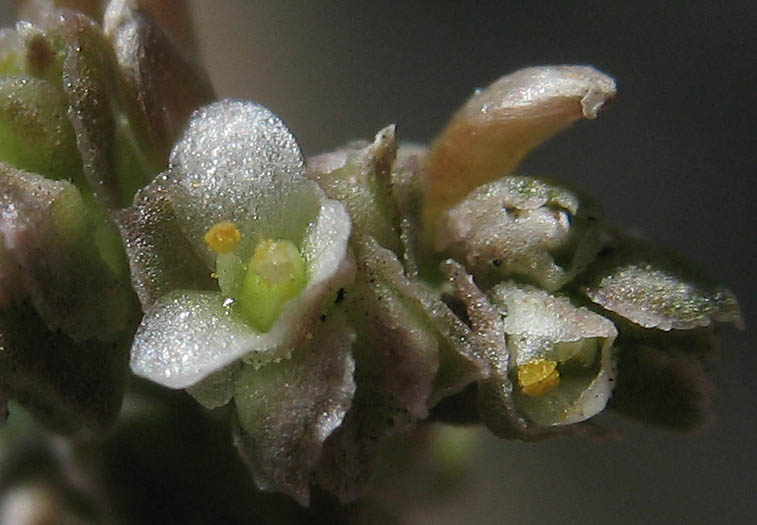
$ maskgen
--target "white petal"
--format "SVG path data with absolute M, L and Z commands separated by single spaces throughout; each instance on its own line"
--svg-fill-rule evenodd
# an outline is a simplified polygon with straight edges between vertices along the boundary
M 269 350 L 281 343 L 280 331 L 272 330 L 265 334 L 260 334 L 251 328 L 233 309 L 219 292 L 210 292 L 179 290 L 162 297 L 151 310 L 146 313 L 136 333 L 131 350 L 131 368 L 135 374 L 171 388 L 185 388 L 198 382 L 202 379 L 255 349 L 259 351 Z
M 322 206 L 316 221 L 311 225 L 303 242 L 302 254 L 308 262 L 308 280 L 307 289 L 318 286 L 332 278 L 345 259 L 347 251 L 347 244 L 350 236 L 351 226 L 350 218 L 342 204 L 333 200 L 326 200 Z
M 213 225 L 222 221 L 233 221 L 246 234 L 250 229 L 270 228 L 270 223 L 275 221 L 277 230 L 299 228 L 298 240 L 291 234 L 278 236 L 298 243 L 310 221 L 317 215 L 319 197 L 314 184 L 305 178 L 304 160 L 294 137 L 278 117 L 265 108 L 250 102 L 225 100 L 202 108 L 192 116 L 188 128 L 171 153 L 170 162 L 170 179 L 167 188 L 179 222 L 190 240 L 201 253 L 204 249 L 203 235 Z
M 492 291 L 492 300 L 503 308 L 505 334 L 526 334 L 530 336 L 547 338 L 554 342 L 573 342 L 586 338 L 616 338 L 617 330 L 611 321 L 583 307 L 577 307 L 571 304 L 568 298 L 555 296 L 531 286 L 518 286 L 503 282 Z M 539 356 L 528 356 L 529 360 Z

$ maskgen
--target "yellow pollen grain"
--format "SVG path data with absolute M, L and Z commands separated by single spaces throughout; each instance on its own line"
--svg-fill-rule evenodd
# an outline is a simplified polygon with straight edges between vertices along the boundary
M 518 382 L 524 394 L 534 397 L 545 395 L 559 385 L 560 381 L 560 377 L 556 361 L 543 359 L 539 359 L 524 364 L 518 367 L 517 376 Z
M 221 222 L 214 225 L 208 230 L 204 236 L 204 240 L 212 250 L 220 254 L 226 254 L 232 252 L 241 240 L 241 233 L 233 222 Z

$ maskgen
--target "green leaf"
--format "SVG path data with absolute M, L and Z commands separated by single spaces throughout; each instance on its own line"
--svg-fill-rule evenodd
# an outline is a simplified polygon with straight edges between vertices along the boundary
M 667 331 L 673 329 L 689 329 L 709 326 L 715 321 L 730 322 L 739 327 L 743 326 L 743 319 L 735 296 L 727 289 L 714 283 L 699 272 L 693 269 L 680 258 L 643 241 L 632 239 L 621 239 L 609 246 L 580 280 L 579 289 L 593 302 L 645 328 L 655 328 Z

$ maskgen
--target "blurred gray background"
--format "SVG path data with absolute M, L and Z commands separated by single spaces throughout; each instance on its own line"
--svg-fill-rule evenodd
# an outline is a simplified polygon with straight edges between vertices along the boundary
M 336 147 L 349 138 L 370 138 L 384 125 L 396 122 L 401 139 L 427 142 L 440 130 L 449 116 L 472 92 L 508 72 L 529 65 L 556 63 L 592 64 L 617 78 L 619 95 L 612 107 L 593 122 L 582 122 L 533 153 L 521 171 L 560 178 L 593 194 L 612 218 L 678 250 L 732 288 L 742 302 L 747 331 L 722 330 L 723 362 L 715 364 L 717 422 L 697 435 L 680 435 L 611 418 L 605 420 L 624 429 L 625 439 L 616 442 L 562 441 L 530 445 L 482 437 L 475 465 L 461 489 L 433 507 L 418 501 L 418 523 L 688 523 L 752 523 L 757 509 L 757 381 L 755 231 L 757 212 L 757 109 L 757 7 L 753 1 L 633 2 L 362 2 L 219 1 L 191 1 L 201 56 L 220 96 L 253 99 L 268 106 L 288 123 L 308 155 Z M 9 7 L 3 3 L 3 21 L 9 21 Z

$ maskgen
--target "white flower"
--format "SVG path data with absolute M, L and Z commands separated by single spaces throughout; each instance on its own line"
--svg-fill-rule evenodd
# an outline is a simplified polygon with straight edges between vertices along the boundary
M 347 248 L 350 231 L 350 218 L 341 203 L 328 199 L 318 185 L 305 177 L 305 162 L 293 136 L 277 116 L 261 106 L 247 102 L 225 100 L 200 109 L 193 116 L 184 135 L 171 152 L 169 171 L 135 198 L 135 205 L 123 214 L 120 221 L 130 256 L 133 275 L 146 312 L 132 346 L 131 367 L 135 374 L 172 388 L 187 388 L 242 357 L 256 366 L 288 357 L 299 342 L 312 337 L 313 326 L 325 311 L 328 298 L 351 277 Z M 159 224 L 170 246 L 159 246 L 154 242 L 136 242 L 145 235 L 129 235 L 138 223 L 142 233 Z M 197 288 L 186 287 L 186 283 L 202 281 L 203 271 L 217 279 L 217 286 L 203 281 Z M 169 258 L 188 268 L 174 268 L 166 262 Z M 189 282 L 179 271 L 192 274 Z

